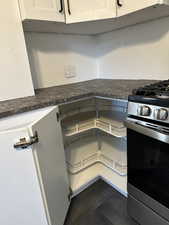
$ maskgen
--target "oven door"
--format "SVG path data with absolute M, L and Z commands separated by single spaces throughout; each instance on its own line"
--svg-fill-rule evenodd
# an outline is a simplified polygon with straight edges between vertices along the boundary
M 127 128 L 127 137 L 128 171 L 128 187 L 130 187 L 129 194 L 131 194 L 130 190 L 136 193 L 134 197 L 138 197 L 141 202 L 144 198 L 148 205 L 150 201 L 157 206 L 156 208 L 158 209 L 157 202 L 161 204 L 165 207 L 169 208 L 169 134 L 163 133 L 158 131 L 138 124 L 134 122 L 126 121 L 125 124 Z M 143 196 L 143 192 L 147 197 Z

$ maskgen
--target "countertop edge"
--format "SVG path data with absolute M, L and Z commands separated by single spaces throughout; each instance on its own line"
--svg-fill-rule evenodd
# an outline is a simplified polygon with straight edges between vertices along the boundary
M 4 101 L 0 102 L 0 119 L 14 115 L 50 106 L 53 106 L 74 101 L 79 100 L 83 98 L 87 98 L 97 96 L 104 98 L 127 100 L 129 95 L 132 94 L 132 90 L 139 87 L 156 82 L 156 80 L 129 80 L 121 79 L 123 80 L 117 79 L 94 79 L 92 80 L 84 81 L 76 83 L 69 84 L 38 89 L 35 90 L 35 96 L 33 96 Z
M 33 105 L 30 107 L 23 107 L 19 109 L 15 110 L 10 110 L 0 113 L 0 119 L 1 119 L 12 116 L 17 115 L 23 113 L 29 112 L 35 110 L 41 109 L 47 107 L 60 105 L 82 100 L 84 99 L 98 97 L 102 98 L 115 99 L 123 100 L 127 102 L 128 100 L 128 98 L 123 97 L 115 95 L 113 96 L 107 95 L 105 94 L 101 95 L 98 93 L 89 93 L 91 94 L 86 94 L 77 96 L 75 97 L 71 97 L 67 99 L 53 101 L 42 104 L 41 103 Z

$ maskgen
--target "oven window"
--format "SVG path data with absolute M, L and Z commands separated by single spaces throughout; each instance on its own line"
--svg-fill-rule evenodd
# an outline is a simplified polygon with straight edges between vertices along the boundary
M 169 208 L 169 144 L 164 143 L 154 139 L 138 133 L 129 129 L 127 130 L 128 160 L 128 182 L 143 192 L 156 200 L 162 204 Z

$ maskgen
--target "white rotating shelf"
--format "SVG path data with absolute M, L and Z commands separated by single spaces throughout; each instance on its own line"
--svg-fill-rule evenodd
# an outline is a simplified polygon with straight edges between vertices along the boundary
M 92 129 L 98 129 L 103 131 L 115 137 L 121 138 L 125 138 L 126 136 L 126 129 L 122 121 L 112 120 L 106 119 L 102 117 L 96 119 L 96 118 L 88 120 L 84 122 L 77 122 L 77 123 L 70 126 L 63 127 L 64 133 L 65 136 L 68 137 L 73 136 Z
M 67 161 L 68 170 L 71 174 L 75 174 L 80 172 L 89 167 L 95 164 L 100 163 L 107 167 L 118 174 L 118 175 L 122 176 L 126 176 L 127 174 L 127 165 L 124 164 L 124 165 L 120 162 L 110 159 L 106 156 L 100 151 L 96 152 L 97 153 L 92 154 L 86 158 L 81 160 L 78 162 L 74 164 L 71 163 Z

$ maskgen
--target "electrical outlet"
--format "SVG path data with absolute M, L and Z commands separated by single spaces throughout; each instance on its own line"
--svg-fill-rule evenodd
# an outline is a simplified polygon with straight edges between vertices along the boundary
M 67 65 L 64 67 L 65 73 L 65 77 L 67 78 L 71 78 L 76 77 L 77 73 L 76 75 L 76 66 L 72 65 Z

